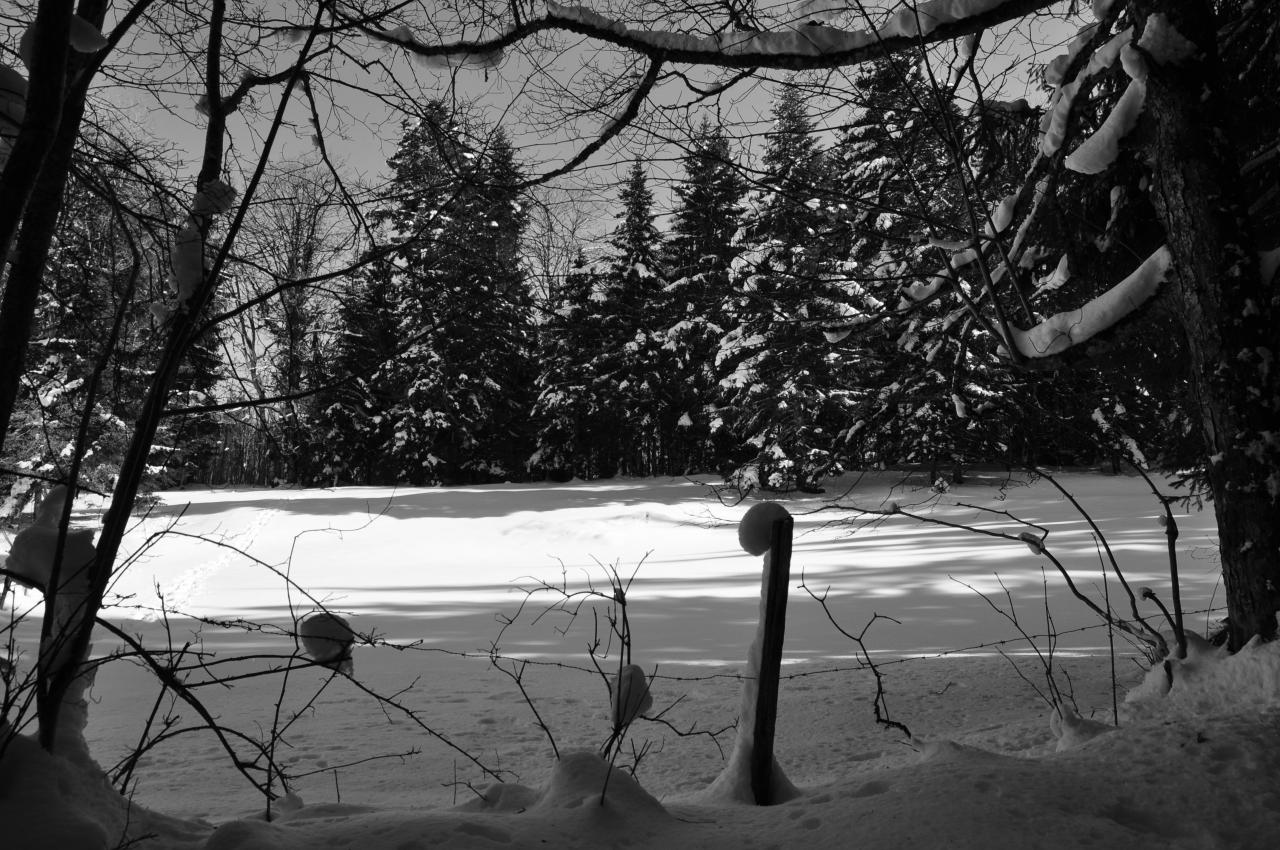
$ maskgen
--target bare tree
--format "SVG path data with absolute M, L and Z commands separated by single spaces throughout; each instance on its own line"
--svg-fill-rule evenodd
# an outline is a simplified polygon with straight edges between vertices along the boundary
M 341 280 L 326 283 L 320 279 L 358 257 L 360 240 L 359 213 L 340 193 L 330 173 L 315 162 L 273 165 L 253 202 L 235 253 L 227 291 L 233 304 L 256 303 L 256 309 L 238 311 L 227 323 L 226 335 L 235 339 L 227 357 L 237 373 L 226 400 L 283 399 L 276 404 L 254 404 L 240 413 L 232 413 L 227 436 L 245 447 L 237 459 L 250 468 L 223 471 L 223 480 L 238 478 L 264 485 L 278 479 L 293 481 L 307 480 L 311 473 L 305 452 L 314 396 L 306 394 L 325 380 L 325 362 L 332 349 L 336 305 L 341 293 Z

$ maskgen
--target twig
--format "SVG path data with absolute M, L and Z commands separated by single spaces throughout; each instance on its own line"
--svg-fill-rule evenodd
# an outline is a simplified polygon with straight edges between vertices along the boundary
M 906 725 L 889 717 L 882 674 L 866 649 L 865 636 L 875 622 L 882 619 L 901 624 L 897 619 L 873 612 L 872 618 L 865 624 L 859 634 L 855 635 L 845 629 L 836 619 L 830 609 L 827 600 L 830 588 L 825 589 L 820 596 L 806 584 L 802 570 L 800 587 L 820 605 L 829 622 L 839 633 L 853 642 L 861 656 L 861 668 L 871 670 L 876 686 L 876 693 L 872 703 L 875 721 L 880 724 L 903 732 L 909 739 L 913 736 Z

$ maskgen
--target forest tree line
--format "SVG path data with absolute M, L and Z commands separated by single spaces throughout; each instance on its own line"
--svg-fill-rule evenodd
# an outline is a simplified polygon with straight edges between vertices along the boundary
M 524 253 L 530 205 L 517 153 L 501 130 L 433 102 L 404 131 L 370 214 L 358 220 L 314 168 L 283 171 L 269 186 L 226 278 L 243 305 L 213 321 L 186 359 L 175 402 L 152 451 L 152 484 L 440 484 L 718 472 L 746 487 L 812 490 L 840 470 L 906 464 L 955 479 L 973 464 L 1116 464 L 1127 458 L 1167 469 L 1189 469 L 1196 434 L 1170 360 L 1180 356 L 1178 340 L 1160 315 L 1091 351 L 1091 369 L 1010 370 L 981 340 L 952 332 L 957 316 L 926 308 L 895 317 L 891 305 L 936 272 L 942 252 L 970 231 L 976 206 L 996 204 L 1021 177 L 1034 150 L 1041 113 L 1024 102 L 985 101 L 965 111 L 940 96 L 918 67 L 883 60 L 863 66 L 851 102 L 819 132 L 803 80 L 777 86 L 761 157 L 751 161 L 723 128 L 704 119 L 687 138 L 664 232 L 644 161 L 636 161 L 617 190 L 614 227 L 606 245 L 580 247 L 566 273 L 535 281 Z M 77 393 L 116 302 L 130 300 L 122 334 L 138 339 L 114 355 L 109 388 L 94 407 L 88 463 L 105 489 L 149 370 L 146 340 L 165 317 L 149 307 L 145 291 L 163 286 L 170 244 L 148 225 L 172 216 L 162 176 L 143 172 L 145 153 L 104 141 L 68 191 L 21 400 L 4 471 L 50 473 L 79 427 Z M 1040 290 L 1059 286 L 1080 266 L 1125 263 L 1133 252 L 1113 210 L 1126 199 L 1069 196 L 1025 271 Z M 121 280 L 122 254 L 149 254 L 148 274 Z M 14 505 L 33 479 L 11 478 Z

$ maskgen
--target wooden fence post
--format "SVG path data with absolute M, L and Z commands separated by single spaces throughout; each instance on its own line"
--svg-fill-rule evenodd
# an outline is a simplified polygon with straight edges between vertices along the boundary
M 782 509 L 781 516 L 772 522 L 770 544 L 767 559 L 767 575 L 762 589 L 765 595 L 763 609 L 761 651 L 752 748 L 751 786 L 757 805 L 770 805 L 774 802 L 773 773 L 775 736 L 781 660 L 783 650 L 794 520 Z

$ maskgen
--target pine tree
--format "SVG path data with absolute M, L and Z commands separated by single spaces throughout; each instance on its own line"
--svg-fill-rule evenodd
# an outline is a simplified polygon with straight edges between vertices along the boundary
M 704 119 L 697 131 L 683 160 L 684 178 L 674 189 L 678 202 L 672 218 L 671 234 L 664 249 L 672 277 L 691 277 L 703 272 L 709 266 L 727 267 L 734 253 L 732 241 L 739 224 L 742 196 L 747 192 L 747 184 L 733 156 L 722 128 Z
M 153 452 L 158 452 L 166 472 L 154 482 L 168 486 L 180 486 L 191 482 L 210 483 L 210 472 L 222 447 L 223 420 L 214 412 L 197 412 L 172 418 L 158 436 Z M 178 372 L 170 398 L 170 408 L 201 407 L 217 402 L 216 389 L 225 374 L 221 335 L 216 327 L 208 330 L 191 345 Z M 216 310 L 216 300 L 205 312 L 211 316 Z
M 756 195 L 744 221 L 745 240 L 732 264 L 734 293 L 725 306 L 730 328 L 718 350 L 721 411 L 715 428 L 743 445 L 739 459 L 748 462 L 742 471 L 760 486 L 777 490 L 814 489 L 824 476 L 840 468 L 835 439 L 853 406 L 849 375 L 857 360 L 824 340 L 823 327 L 844 313 L 847 294 L 833 270 L 833 252 L 822 195 L 826 171 L 801 94 L 794 86 L 783 87 L 774 108 L 774 125 L 764 154 L 764 189 Z
M 537 381 L 539 393 L 535 414 L 540 425 L 538 448 L 531 463 L 556 476 L 609 477 L 616 474 L 651 475 L 669 471 L 673 462 L 672 450 L 679 414 L 673 412 L 671 385 L 681 379 L 672 372 L 670 351 L 665 350 L 662 320 L 665 283 L 662 273 L 661 237 L 654 223 L 653 200 L 642 165 L 633 165 L 619 191 L 621 208 L 607 255 L 591 265 L 580 257 L 553 296 L 553 309 L 540 334 L 542 370 Z
M 684 178 L 674 189 L 677 200 L 670 234 L 663 251 L 671 280 L 664 295 L 662 325 L 665 329 L 665 347 L 672 365 L 670 387 L 670 410 L 675 419 L 672 456 L 682 470 L 704 469 L 719 465 L 719 452 L 711 438 L 711 425 L 717 416 L 714 360 L 720 341 L 727 330 L 720 309 L 730 293 L 729 263 L 736 251 L 733 241 L 742 213 L 741 200 L 748 187 L 721 128 L 703 120 L 683 159 Z
M 989 368 L 987 352 L 963 324 L 921 293 L 946 283 L 948 253 L 934 245 L 970 242 L 973 221 L 966 215 L 966 202 L 979 210 L 989 209 L 1006 191 L 991 172 L 980 177 L 959 177 L 967 121 L 949 104 L 939 105 L 935 91 L 916 68 L 885 58 L 864 66 L 857 81 L 858 101 L 831 154 L 841 199 L 832 215 L 847 248 L 846 279 L 849 290 L 860 297 L 850 318 L 848 344 L 861 346 L 867 367 L 862 372 L 863 404 L 846 437 L 859 454 L 884 462 L 922 464 L 935 479 L 945 472 L 959 479 L 965 462 L 1008 455 L 1007 419 L 1017 408 L 1007 401 L 1012 379 Z M 981 286 L 965 268 L 960 286 Z
M 334 483 L 341 481 L 364 483 L 396 480 L 395 471 L 388 463 L 383 447 L 391 442 L 390 418 L 387 413 L 398 401 L 395 387 L 386 379 L 385 366 L 402 351 L 398 335 L 397 303 L 393 295 L 391 264 L 372 262 L 365 271 L 353 280 L 349 290 L 340 302 L 337 323 L 339 328 L 331 380 L 338 382 L 319 397 L 323 427 L 323 474 Z
M 164 289 L 166 248 L 133 218 L 117 214 L 113 201 L 160 220 L 170 217 L 160 206 L 166 190 L 160 177 L 151 185 L 141 184 L 132 168 L 136 154 L 105 143 L 93 158 L 82 160 L 77 179 L 68 183 L 58 227 L 41 286 L 27 362 L 0 468 L 27 471 L 41 478 L 66 478 L 86 406 L 89 411 L 78 480 L 85 486 L 109 489 L 128 440 L 128 425 L 136 419 L 140 399 L 154 364 L 150 351 L 154 321 L 146 306 Z M 21 509 L 31 491 L 32 478 L 0 475 L 0 501 L 6 513 Z M 165 480 L 170 453 L 158 448 L 151 457 L 160 479 Z M 118 319 L 118 343 L 109 351 L 104 348 Z M 87 397 L 97 373 L 92 402 Z M 163 430 L 157 440 L 168 441 Z
M 395 184 L 378 219 L 392 241 L 391 250 L 374 255 L 341 315 L 346 325 L 338 362 L 354 377 L 346 398 L 330 406 L 328 414 L 336 444 L 364 450 L 330 463 L 335 474 L 362 469 L 368 480 L 426 484 L 503 479 L 517 473 L 529 451 L 526 422 L 532 373 L 528 361 L 531 305 L 517 253 L 525 218 L 519 199 L 519 173 L 510 145 L 499 131 L 491 134 L 487 146 L 474 145 L 439 103 L 433 103 L 419 123 L 407 130 L 391 163 Z
M 672 377 L 664 347 L 659 306 L 666 286 L 658 263 L 661 237 L 654 223 L 653 198 L 643 167 L 638 162 L 631 168 L 618 196 L 623 209 L 611 241 L 612 249 L 606 274 L 602 277 L 597 308 L 602 346 L 590 370 L 596 376 L 594 394 L 600 415 L 623 426 L 612 430 L 619 472 L 632 475 L 653 475 L 667 470 L 668 443 L 674 427 L 670 410 L 668 383 Z
M 603 347 L 603 332 L 591 297 L 596 290 L 596 275 L 580 252 L 564 280 L 550 295 L 551 311 L 538 330 L 540 370 L 536 380 L 537 395 L 533 410 L 533 418 L 537 426 L 536 447 L 528 465 L 554 479 L 567 480 L 572 477 L 587 479 L 601 477 L 610 461 L 603 457 L 617 458 L 613 426 L 599 408 L 595 393 L 597 376 L 591 371 Z M 616 458 L 607 471 L 611 475 L 616 469 Z
M 475 207 L 477 228 L 458 234 L 468 249 L 463 261 L 468 273 L 457 283 L 465 297 L 458 304 L 465 320 L 455 325 L 470 332 L 456 335 L 446 328 L 459 367 L 454 386 L 460 388 L 470 382 L 468 397 L 476 413 L 474 451 L 459 453 L 456 463 L 464 478 L 477 481 L 506 479 L 522 475 L 534 435 L 529 419 L 536 368 L 531 358 L 533 343 L 533 303 L 521 261 L 520 247 L 527 217 L 518 187 L 522 178 L 511 143 L 499 128 L 489 136 L 488 145 L 478 162 Z

